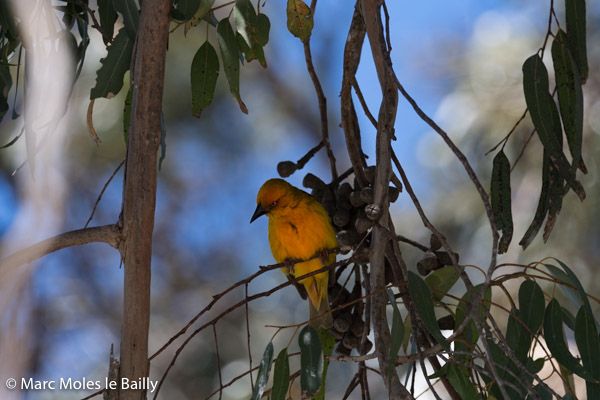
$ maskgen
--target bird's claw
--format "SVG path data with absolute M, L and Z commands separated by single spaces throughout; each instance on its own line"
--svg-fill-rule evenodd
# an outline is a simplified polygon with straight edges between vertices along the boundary
M 284 259 L 283 263 L 288 275 L 294 276 L 294 267 L 295 263 L 293 259 L 288 257 L 289 258 Z

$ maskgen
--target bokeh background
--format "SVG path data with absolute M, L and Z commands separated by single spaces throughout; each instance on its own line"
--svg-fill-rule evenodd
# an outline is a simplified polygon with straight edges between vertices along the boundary
M 270 1 L 262 8 L 271 20 L 271 34 L 266 48 L 267 70 L 252 62 L 241 68 L 241 93 L 250 114 L 241 114 L 221 76 L 213 104 L 197 119 L 191 116 L 190 66 L 194 54 L 207 37 L 203 24 L 184 35 L 180 28 L 170 35 L 165 82 L 164 109 L 167 153 L 159 173 L 152 271 L 152 312 L 149 347 L 153 353 L 211 301 L 211 297 L 273 261 L 268 247 L 266 218 L 249 225 L 259 186 L 275 175 L 278 161 L 299 159 L 321 139 L 316 95 L 306 69 L 301 42 L 286 31 L 285 2 Z M 526 2 L 465 0 L 458 2 L 434 0 L 426 2 L 388 2 L 393 61 L 398 77 L 410 93 L 466 153 L 481 180 L 488 188 L 493 155 L 484 154 L 507 134 L 525 109 L 521 85 L 521 63 L 541 46 L 547 27 L 549 1 Z M 122 310 L 122 272 L 118 252 L 103 243 L 62 250 L 14 271 L 3 271 L 0 364 L 2 382 L 12 374 L 44 380 L 65 378 L 98 380 L 106 376 L 111 344 L 118 355 Z M 13 176 L 13 172 L 26 158 L 24 140 L 0 153 L 0 257 L 56 233 L 84 227 L 102 188 L 125 155 L 122 114 L 125 90 L 111 100 L 96 100 L 93 122 L 103 144 L 95 145 L 88 135 L 85 120 L 89 96 L 104 48 L 100 35 L 93 31 L 83 72 L 75 87 L 67 114 L 58 127 L 59 145 L 41 151 L 51 153 L 46 165 L 42 154 L 33 174 L 27 165 Z M 586 113 L 583 154 L 589 173 L 581 178 L 589 197 L 581 204 L 573 194 L 567 196 L 553 234 L 544 246 L 540 235 L 525 252 L 517 244 L 530 222 L 538 200 L 541 178 L 541 147 L 535 136 L 514 171 L 512 191 L 515 232 L 511 248 L 500 262 L 527 263 L 555 255 L 576 270 L 589 293 L 600 293 L 600 282 L 595 276 L 599 254 L 600 191 L 597 160 L 600 132 L 600 2 L 588 2 L 588 49 L 590 76 L 584 88 Z M 394 147 L 430 219 L 441 229 L 464 263 L 487 267 L 490 258 L 491 234 L 478 197 L 465 172 L 438 136 L 414 114 L 409 104 L 400 99 Z M 339 99 L 343 47 L 353 11 L 352 2 L 319 2 L 312 39 L 313 61 L 327 97 L 330 135 L 340 172 L 349 167 L 340 120 Z M 218 387 L 217 356 L 211 328 L 191 340 L 169 375 L 160 396 L 171 399 L 203 399 Z M 264 325 L 288 325 L 307 319 L 307 304 L 289 287 L 250 304 L 251 351 L 255 367 L 275 330 Z M 225 383 L 249 368 L 245 315 L 243 307 L 218 323 L 219 358 Z M 429 235 L 404 192 L 391 208 L 398 233 L 427 244 Z M 121 207 L 122 169 L 107 187 L 90 225 L 116 223 Z M 371 111 L 376 114 L 381 94 L 368 47 L 364 48 L 358 80 Z M 328 375 L 329 398 L 340 398 L 356 366 L 333 362 Z M 33 399 L 82 398 L 91 391 L 50 391 L 8 392 L 2 384 L 0 397 Z M 311 172 L 328 182 L 331 178 L 326 155 L 322 152 L 287 180 L 299 187 L 305 174 Z M 504 151 L 514 161 L 532 129 L 528 119 L 516 130 Z M 375 131 L 359 110 L 364 150 L 374 164 Z M 151 363 L 151 379 L 160 379 L 181 339 Z M 277 270 L 250 284 L 249 293 L 267 290 L 286 280 Z M 246 377 L 225 389 L 224 399 L 248 399 L 251 384 Z M 0 145 L 7 142 L 21 130 L 23 119 L 12 120 L 7 116 L 0 126 Z M 243 287 L 228 296 L 198 322 L 204 321 L 244 297 Z M 371 374 L 372 399 L 385 397 L 379 376 Z M 274 340 L 275 352 L 287 345 L 293 331 L 283 331 Z M 419 255 L 411 247 L 402 248 L 412 269 Z M 554 2 L 561 21 L 565 21 L 561 2 Z M 35 192 L 43 196 L 34 201 L 28 195 Z M 18 92 L 16 109 L 23 108 Z

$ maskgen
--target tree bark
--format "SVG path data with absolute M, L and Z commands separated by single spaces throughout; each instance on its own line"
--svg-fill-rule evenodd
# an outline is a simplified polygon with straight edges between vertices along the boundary
M 125 176 L 122 220 L 123 224 L 123 242 L 120 250 L 124 261 L 124 313 L 120 354 L 121 364 L 120 375 L 121 379 L 126 378 L 131 382 L 138 382 L 149 375 L 148 346 L 152 242 L 156 196 L 157 166 L 157 152 L 159 147 L 161 134 L 161 119 L 165 61 L 168 38 L 170 0 L 144 0 L 140 16 L 136 42 L 135 58 L 132 65 L 133 83 L 133 100 Z M 119 399 L 144 399 L 146 394 L 144 389 L 126 390 L 121 387 Z

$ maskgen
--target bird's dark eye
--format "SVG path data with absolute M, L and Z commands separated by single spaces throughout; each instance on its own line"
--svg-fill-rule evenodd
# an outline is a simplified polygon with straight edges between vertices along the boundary
M 277 205 L 277 201 L 275 201 L 271 203 L 269 207 L 272 208 L 276 206 Z

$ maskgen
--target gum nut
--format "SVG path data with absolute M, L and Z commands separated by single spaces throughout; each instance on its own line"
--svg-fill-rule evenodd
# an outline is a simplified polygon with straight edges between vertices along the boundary
M 400 193 L 399 189 L 394 186 L 390 186 L 389 189 L 389 200 L 391 203 L 395 202 L 398 198 Z
M 304 187 L 314 189 L 320 188 L 324 188 L 325 184 L 320 178 L 315 175 L 311 173 L 308 173 L 304 178 L 302 183 Z
M 344 210 L 340 210 L 338 209 L 334 214 L 332 219 L 334 224 L 339 227 L 343 227 L 348 224 L 349 220 L 350 217 L 348 212 Z
M 278 163 L 277 168 L 278 174 L 283 178 L 289 177 L 291 175 L 297 170 L 297 164 L 291 161 L 282 161 Z
M 367 179 L 367 181 L 372 185 L 375 180 L 376 174 L 376 166 L 370 166 L 365 169 L 365 175 Z
M 367 218 L 362 217 L 358 217 L 355 222 L 355 227 L 358 233 L 361 234 L 365 233 L 368 229 L 372 226 L 373 222 Z
M 443 250 L 434 251 L 440 266 L 453 265 L 452 260 L 448 252 L 447 252 Z M 455 252 L 451 253 L 453 254 L 455 258 L 457 263 L 459 262 L 459 254 Z
M 433 251 L 435 251 L 441 248 L 442 247 L 442 243 L 440 241 L 437 237 L 437 236 L 432 233 L 430 236 L 430 249 Z
M 361 188 L 360 196 L 361 194 L 361 198 L 364 202 L 365 203 L 371 203 L 373 202 L 374 194 L 373 189 L 370 187 L 366 187 L 362 189 Z
M 339 315 L 335 320 L 334 318 L 333 325 L 334 329 L 338 331 L 339 332 L 344 333 L 348 331 L 351 325 L 352 319 L 352 315 L 348 312 L 344 312 Z
M 367 203 L 362 199 L 361 192 L 359 191 L 355 191 L 350 193 L 349 199 L 352 206 L 356 208 L 360 207 Z

